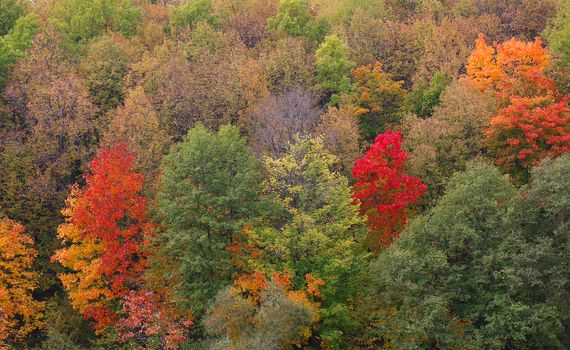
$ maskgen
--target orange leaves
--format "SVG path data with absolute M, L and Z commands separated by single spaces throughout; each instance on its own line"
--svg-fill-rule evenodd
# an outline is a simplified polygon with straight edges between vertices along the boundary
M 269 281 L 261 271 L 256 270 L 252 273 L 248 273 L 239 275 L 234 279 L 233 291 L 239 294 L 246 299 L 255 304 L 259 304 L 262 298 L 262 293 L 270 288 Z M 305 274 L 306 291 L 296 291 L 292 290 L 291 274 L 287 271 L 280 273 L 273 273 L 270 280 L 283 288 L 291 299 L 307 301 L 309 296 L 320 297 L 321 295 L 319 288 L 325 284 L 323 280 L 310 274 Z
M 553 95 L 555 87 L 543 74 L 550 61 L 550 57 L 546 48 L 542 47 L 542 40 L 538 36 L 534 42 L 521 42 L 514 38 L 501 44 L 488 45 L 481 33 L 476 41 L 476 48 L 469 58 L 466 68 L 468 78 L 481 90 L 491 89 L 495 91 L 499 100 L 508 103 L 511 99 L 516 98 L 547 96 Z
M 0 349 L 10 348 L 8 344 L 18 341 L 37 328 L 43 326 L 42 313 L 44 309 L 44 303 L 33 300 L 32 293 L 36 287 L 37 274 L 31 270 L 37 253 L 33 246 L 33 241 L 31 237 L 24 233 L 24 226 L 14 221 L 6 219 L 0 221 Z
M 62 212 L 66 217 L 66 221 L 58 227 L 58 236 L 66 246 L 56 252 L 52 258 L 70 271 L 59 276 L 69 294 L 73 306 L 89 318 L 94 318 L 98 329 L 114 322 L 115 318 L 112 301 L 127 294 L 132 286 L 139 283 L 146 264 L 146 254 L 143 249 L 150 227 L 146 222 L 147 217 L 146 200 L 141 194 L 143 183 L 142 175 L 133 171 L 134 155 L 123 145 L 118 145 L 110 149 L 101 151 L 91 164 L 91 173 L 85 175 L 87 185 L 85 189 L 74 188 L 67 202 L 67 206 Z
M 489 145 L 495 151 L 498 163 L 516 176 L 524 178 L 531 167 L 536 165 L 542 158 L 557 156 L 570 150 L 570 117 L 568 107 L 568 96 L 561 98 L 554 82 L 543 74 L 550 61 L 550 57 L 547 51 L 542 45 L 541 39 L 537 37 L 534 42 L 523 42 L 513 39 L 501 44 L 494 44 L 495 50 L 486 43 L 484 38 L 481 34 L 476 43 L 476 49 L 468 60 L 467 73 L 470 80 L 483 90 L 490 89 L 495 92 L 500 106 L 505 107 L 491 120 L 486 134 Z
M 306 282 L 307 286 L 307 293 L 317 297 L 321 297 L 321 291 L 320 293 L 319 287 L 324 285 L 325 283 L 323 280 L 315 277 L 311 274 L 306 274 L 305 277 Z
M 268 285 L 267 280 L 261 271 L 257 270 L 250 274 L 244 274 L 236 277 L 234 285 L 237 292 L 238 292 L 247 299 L 255 303 L 258 303 L 260 299 L 262 291 L 267 289 Z

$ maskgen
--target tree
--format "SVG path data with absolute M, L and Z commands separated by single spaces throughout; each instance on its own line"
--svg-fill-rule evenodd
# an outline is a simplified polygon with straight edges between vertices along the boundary
M 271 94 L 261 100 L 254 106 L 249 127 L 251 132 L 253 148 L 257 154 L 264 155 L 279 156 L 289 147 L 289 143 L 293 141 L 294 136 L 298 134 L 312 134 L 318 121 L 321 112 L 314 95 L 310 92 L 305 90 L 301 87 L 297 86 L 277 96 Z
M 211 133 L 203 126 L 199 124 L 188 132 L 182 143 L 173 149 L 164 157 L 160 187 L 157 196 L 157 210 L 156 217 L 164 231 L 159 236 L 160 254 L 169 267 L 167 281 L 172 285 L 180 310 L 191 310 L 194 319 L 199 319 L 203 313 L 207 302 L 225 285 L 229 284 L 234 268 L 230 263 L 231 255 L 227 248 L 234 238 L 240 237 L 244 226 L 260 220 L 261 201 L 260 176 L 256 159 L 247 147 L 245 139 L 241 137 L 238 127 L 224 126 L 216 133 Z
M 440 96 L 451 82 L 451 80 L 444 73 L 437 73 L 432 78 L 429 84 L 420 84 L 414 88 L 406 98 L 403 104 L 403 109 L 416 115 L 416 116 L 424 118 L 432 115 L 436 106 L 440 103 Z
M 353 175 L 356 181 L 353 186 L 354 193 L 353 197 L 360 206 L 360 214 L 366 215 L 369 225 L 367 240 L 367 246 L 376 252 L 389 246 L 402 230 L 410 213 L 410 205 L 417 203 L 426 190 L 426 187 L 420 179 L 404 173 L 407 154 L 401 149 L 402 137 L 400 133 L 389 130 L 385 133 L 378 135 L 373 144 L 363 157 L 356 160 L 353 170 Z
M 361 152 L 359 142 L 361 138 L 358 127 L 358 118 L 355 113 L 356 107 L 350 104 L 342 104 L 338 107 L 329 107 L 327 111 L 322 116 L 314 132 L 321 137 L 327 150 L 339 158 L 339 172 L 349 178 L 352 176 L 352 169 L 355 159 L 361 156 Z
M 86 81 L 92 101 L 105 113 L 116 107 L 124 100 L 125 94 L 123 81 L 127 74 L 129 68 L 139 55 L 137 48 L 133 47 L 125 37 L 119 34 L 109 33 L 93 41 L 89 46 L 86 54 L 81 63 L 80 70 Z
M 24 232 L 24 227 L 17 222 L 7 219 L 0 219 L 0 349 L 10 349 L 32 332 L 39 328 L 43 327 L 43 313 L 45 304 L 34 299 L 32 294 L 37 287 L 38 274 L 31 268 L 38 253 L 33 246 L 33 239 Z
M 404 135 L 404 149 L 409 153 L 407 162 L 410 174 L 419 177 L 427 186 L 427 191 L 423 202 L 431 207 L 443 193 L 450 177 L 457 171 L 464 171 L 468 161 L 474 158 L 488 155 L 488 145 L 485 141 L 485 133 L 490 121 L 497 113 L 496 102 L 492 94 L 479 91 L 467 81 L 460 80 L 451 84 L 442 95 L 440 105 L 435 107 L 433 115 L 426 119 L 410 115 L 406 116 L 402 124 L 402 131 Z
M 415 84 L 427 83 L 438 73 L 440 72 L 455 80 L 465 73 L 465 63 L 473 50 L 473 44 L 479 33 L 485 33 L 486 37 L 495 38 L 499 37 L 501 30 L 500 18 L 495 15 L 484 15 L 476 17 L 470 17 L 460 16 L 451 18 L 446 16 L 439 21 L 425 21 L 417 23 L 414 29 L 422 42 L 422 53 L 417 62 L 417 69 L 413 78 Z
M 556 337 L 564 337 L 560 314 L 565 306 L 552 304 L 556 299 L 559 274 L 549 274 L 553 265 L 542 260 L 543 256 L 556 264 L 562 256 L 559 248 L 542 239 L 549 231 L 543 227 L 534 232 L 535 237 L 528 240 L 521 234 L 519 217 L 531 218 L 531 212 L 517 209 L 516 201 L 522 200 L 513 185 L 492 166 L 480 162 L 469 165 L 467 172 L 454 175 L 445 194 L 434 208 L 412 222 L 393 245 L 380 255 L 370 270 L 371 286 L 367 307 L 370 313 L 371 332 L 380 336 L 384 348 L 401 348 L 428 347 L 432 344 L 443 344 L 447 347 L 470 348 L 515 348 L 530 349 L 541 346 L 564 347 Z
M 560 90 L 567 94 L 570 94 L 570 19 L 569 12 L 570 14 L 570 3 L 563 1 L 559 1 L 557 5 L 557 15 L 550 23 L 545 30 L 543 35 L 547 40 L 548 46 L 552 56 L 552 61 L 547 74 L 555 80 Z
M 368 13 L 357 9 L 352 16 L 346 30 L 347 42 L 354 51 L 353 59 L 357 61 L 359 65 L 373 64 L 377 61 L 382 62 L 384 70 L 390 74 L 395 81 L 404 81 L 405 88 L 410 88 L 424 49 L 423 35 L 426 31 L 417 28 L 421 23 L 416 22 L 412 23 L 395 21 L 387 19 L 374 18 Z
M 311 5 L 308 0 L 280 0 L 278 6 L 276 15 L 267 20 L 267 28 L 270 33 L 290 35 L 291 36 L 304 36 L 315 41 L 321 39 L 325 32 L 324 24 L 316 19 L 313 15 Z
M 11 79 L 3 92 L 9 108 L 12 126 L 9 130 L 8 144 L 2 155 L 0 200 L 9 217 L 22 223 L 33 233 L 38 249 L 38 269 L 42 271 L 43 280 L 40 287 L 47 291 L 58 282 L 52 267 L 48 264 L 55 238 L 56 227 L 61 221 L 60 209 L 64 204 L 71 185 L 80 179 L 89 159 L 93 156 L 99 125 L 98 110 L 90 101 L 85 83 L 65 60 L 60 47 L 61 39 L 53 27 L 45 26 L 35 37 L 25 59 L 19 60 L 11 73 Z
M 568 105 L 568 96 L 560 102 L 544 106 L 528 104 L 514 104 L 501 110 L 498 115 L 491 120 L 486 136 L 491 148 L 497 156 L 498 163 L 520 180 L 526 180 L 530 168 L 538 164 L 541 159 L 548 157 L 555 157 L 570 151 L 570 109 Z
M 557 3 L 565 4 L 565 1 L 542 0 L 538 1 L 526 0 L 517 0 L 510 2 L 505 2 L 506 6 L 501 15 L 504 25 L 508 28 L 506 30 L 510 36 L 519 37 L 527 40 L 531 40 L 540 35 L 543 30 L 551 21 L 555 14 Z
M 138 87 L 128 92 L 124 105 L 117 108 L 112 115 L 108 128 L 103 137 L 101 144 L 107 147 L 119 143 L 125 143 L 128 147 L 137 157 L 135 168 L 143 172 L 146 178 L 153 180 L 158 173 L 161 158 L 165 153 L 170 143 L 170 138 L 160 125 L 159 120 L 149 97 L 145 93 L 142 87 Z
M 550 79 L 545 78 L 543 74 L 550 61 L 550 56 L 542 44 L 541 38 L 537 37 L 534 42 L 523 42 L 513 39 L 490 47 L 486 42 L 484 37 L 481 33 L 476 41 L 476 48 L 468 59 L 466 68 L 468 76 L 480 90 L 490 89 L 496 93 L 499 101 L 503 106 L 510 103 L 513 99 L 530 98 L 540 101 L 548 98 L 555 94 L 555 86 Z
M 546 36 L 548 39 L 549 48 L 554 51 L 560 54 L 567 67 L 570 67 L 570 29 L 569 14 L 570 4 L 561 0 L 558 4 L 557 15 L 554 19 L 549 27 L 545 31 Z
M 17 60 L 25 56 L 25 50 L 30 47 L 32 43 L 32 39 L 36 32 L 39 26 L 39 22 L 34 14 L 28 14 L 18 18 L 14 24 L 5 35 L 0 36 L 0 90 L 4 87 L 8 76 L 8 72 L 11 67 L 16 64 Z
M 2 0 L 0 3 L 0 36 L 3 36 L 7 34 L 15 24 L 19 17 L 23 15 L 25 9 L 24 5 L 18 1 L 14 0 Z
M 151 53 L 144 55 L 142 60 L 131 67 L 133 71 L 127 79 L 130 89 L 141 84 L 152 100 L 161 122 L 168 130 L 175 140 L 180 140 L 191 127 L 200 122 L 213 129 L 219 129 L 222 125 L 232 122 L 236 122 L 240 117 L 240 112 L 248 106 L 247 94 L 252 90 L 252 86 L 244 83 L 242 72 L 248 63 L 244 53 L 245 45 L 238 45 L 230 50 L 229 46 L 224 45 L 222 49 L 210 51 L 209 45 L 193 54 L 192 63 L 185 57 L 185 53 L 171 41 L 166 41 L 163 45 L 158 47 Z M 210 44 L 207 39 L 204 44 Z
M 214 10 L 225 24 L 224 26 L 234 30 L 238 33 L 241 40 L 250 48 L 254 47 L 267 36 L 267 20 L 271 17 L 275 16 L 277 11 L 278 1 L 274 0 L 267 1 L 263 0 L 233 1 L 216 0 L 213 5 Z
M 62 33 L 64 37 L 64 42 L 73 53 L 77 53 L 81 50 L 83 45 L 87 44 L 90 40 L 103 34 L 108 30 L 116 32 L 126 36 L 134 34 L 136 27 L 140 21 L 140 9 L 129 0 L 65 0 L 59 2 L 53 6 L 53 12 L 50 18 L 50 22 L 54 24 Z
M 130 290 L 140 285 L 142 274 L 146 265 L 144 245 L 149 235 L 150 226 L 147 222 L 147 213 L 146 200 L 141 194 L 143 187 L 143 176 L 133 170 L 134 156 L 125 145 L 120 144 L 109 149 L 102 149 L 90 165 L 91 172 L 85 175 L 86 186 L 83 190 L 75 186 L 67 202 L 67 207 L 62 211 L 67 220 L 58 227 L 58 236 L 64 246 L 55 253 L 52 259 L 60 263 L 67 271 L 58 275 L 68 293 L 74 307 L 87 318 L 92 318 L 95 322 L 94 327 L 97 331 L 115 323 L 117 310 L 116 301 L 129 294 Z
M 134 347 L 139 346 L 148 349 L 178 349 L 181 343 L 186 340 L 185 329 L 191 326 L 193 322 L 185 320 L 181 317 L 173 310 L 164 309 L 164 303 L 157 294 L 145 289 L 138 291 L 132 291 L 122 299 L 122 312 L 125 316 L 118 322 L 117 330 L 120 337 L 120 342 Z
M 360 119 L 360 128 L 361 134 L 365 140 L 372 140 L 375 136 L 389 128 L 399 119 L 399 113 L 405 97 L 405 90 L 402 89 L 403 82 L 394 82 L 387 73 L 383 72 L 381 63 L 377 61 L 374 65 L 363 66 L 358 68 L 354 71 L 355 80 L 357 84 L 356 93 L 354 96 L 354 102 L 358 108 L 356 112 Z
M 213 24 L 217 21 L 211 12 L 212 4 L 212 0 L 196 0 L 194 1 L 188 1 L 180 5 L 170 9 L 170 25 L 175 28 L 178 28 L 188 26 L 195 26 L 200 21 L 204 21 Z
M 214 348 L 229 348 L 242 350 L 249 349 L 280 349 L 293 346 L 300 346 L 304 344 L 311 333 L 310 328 L 318 319 L 317 306 L 309 300 L 309 293 L 301 291 L 290 290 L 290 284 L 287 278 L 283 279 L 276 275 L 269 282 L 261 273 L 259 296 L 253 299 L 244 297 L 244 290 L 239 286 L 230 286 L 221 290 L 208 310 L 208 314 L 204 322 L 208 332 L 222 338 L 214 346 Z
M 338 160 L 324 148 L 323 139 L 303 137 L 296 140 L 285 154 L 276 159 L 266 158 L 265 167 L 267 174 L 265 190 L 269 195 L 274 196 L 285 209 L 282 222 L 277 228 L 260 229 L 256 231 L 258 239 L 253 239 L 253 246 L 261 249 L 259 260 L 278 270 L 290 271 L 293 289 L 302 289 L 309 277 L 322 280 L 323 285 L 319 287 L 318 297 L 322 322 L 317 327 L 323 345 L 334 348 L 344 348 L 349 337 L 358 327 L 351 317 L 351 302 L 358 291 L 358 282 L 367 258 L 361 247 L 363 236 L 363 221 L 358 215 L 358 207 L 352 203 L 350 187 L 346 178 L 333 170 Z
M 323 92 L 330 101 L 330 105 L 336 105 L 339 101 L 341 94 L 352 90 L 352 84 L 350 80 L 350 74 L 355 65 L 355 63 L 349 59 L 349 47 L 336 35 L 328 35 L 323 41 L 315 53 L 316 61 L 316 72 L 318 84 L 318 88 Z
M 315 81 L 315 56 L 307 50 L 306 40 L 301 38 L 284 37 L 274 42 L 270 41 L 266 41 L 260 44 L 260 56 L 259 61 L 269 89 L 273 93 L 282 93 L 296 86 L 300 86 L 308 90 L 314 87 Z

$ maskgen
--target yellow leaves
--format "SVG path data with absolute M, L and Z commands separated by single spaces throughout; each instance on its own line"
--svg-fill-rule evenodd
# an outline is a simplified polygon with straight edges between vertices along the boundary
M 87 308 L 91 308 L 95 306 L 103 306 L 107 300 L 113 299 L 113 295 L 109 289 L 103 282 L 100 277 L 100 261 L 98 258 L 103 250 L 103 243 L 91 235 L 85 235 L 72 221 L 73 214 L 78 206 L 83 205 L 79 200 L 81 193 L 78 187 L 74 186 L 67 201 L 67 206 L 62 210 L 62 214 L 66 217 L 65 222 L 58 227 L 58 237 L 65 247 L 59 250 L 53 255 L 52 260 L 60 263 L 62 266 L 70 271 L 69 273 L 64 273 L 57 275 L 64 287 L 68 292 L 73 307 L 83 313 Z
M 37 274 L 31 270 L 33 262 L 37 254 L 33 246 L 33 241 L 31 237 L 24 233 L 24 227 L 15 221 L 7 220 L 0 221 L 0 349 L 8 348 L 8 342 L 16 342 L 36 329 L 43 326 L 42 314 L 45 307 L 44 303 L 33 300 L 32 293 L 36 286 Z

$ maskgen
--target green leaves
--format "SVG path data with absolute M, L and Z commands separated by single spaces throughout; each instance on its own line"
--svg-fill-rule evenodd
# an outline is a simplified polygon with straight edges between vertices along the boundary
M 39 22 L 34 14 L 31 13 L 18 18 L 13 26 L 6 35 L 0 37 L 0 90 L 4 87 L 8 74 L 8 70 L 16 63 L 18 59 L 24 57 L 26 49 L 31 46 L 33 36 L 39 27 Z
M 352 70 L 357 64 L 349 59 L 349 47 L 336 35 L 328 35 L 324 40 L 316 51 L 316 70 L 318 85 L 319 89 L 330 97 L 330 104 L 334 105 L 338 104 L 341 94 L 352 90 L 353 86 L 350 79 L 350 75 Z
M 267 20 L 267 28 L 270 33 L 293 36 L 303 36 L 313 40 L 320 40 L 326 31 L 325 23 L 316 19 L 311 11 L 311 3 L 307 0 L 280 0 L 276 15 Z
M 276 159 L 266 158 L 265 165 L 268 180 L 264 183 L 266 192 L 277 197 L 284 204 L 289 216 L 278 233 L 262 232 L 259 238 L 268 254 L 266 261 L 290 270 L 293 274 L 293 280 L 298 287 L 303 285 L 305 274 L 311 274 L 323 280 L 324 284 L 320 289 L 322 293 L 322 314 L 323 324 L 320 330 L 325 342 L 332 348 L 341 348 L 347 334 L 355 330 L 355 324 L 350 315 L 350 301 L 358 291 L 358 282 L 367 260 L 360 243 L 363 235 L 363 221 L 358 215 L 358 209 L 351 201 L 351 192 L 346 178 L 332 170 L 337 159 L 325 150 L 322 139 L 299 138 L 281 158 Z
M 370 308 L 379 310 L 370 322 L 377 325 L 373 332 L 379 332 L 386 343 L 398 348 L 426 347 L 434 343 L 450 346 L 494 348 L 533 348 L 534 344 L 559 346 L 556 336 L 561 336 L 560 317 L 565 307 L 550 291 L 550 284 L 561 279 L 544 261 L 548 260 L 560 266 L 563 253 L 553 244 L 543 241 L 537 246 L 532 236 L 525 238 L 522 234 L 527 224 L 521 225 L 521 218 L 532 216 L 532 212 L 520 205 L 534 196 L 519 197 L 514 187 L 493 166 L 473 162 L 465 173 L 455 175 L 450 182 L 447 192 L 433 209 L 410 224 L 398 241 L 378 258 L 371 268 Z M 535 254 L 526 255 L 529 250 Z
M 172 277 L 175 293 L 181 297 L 183 307 L 190 307 L 195 315 L 200 315 L 207 303 L 224 284 L 228 283 L 234 269 L 230 261 L 231 255 L 227 248 L 234 237 L 239 236 L 245 226 L 259 220 L 261 208 L 260 189 L 260 178 L 257 161 L 246 145 L 245 139 L 240 136 L 239 129 L 233 126 L 224 126 L 216 133 L 211 133 L 203 125 L 198 125 L 189 131 L 184 140 L 165 157 L 158 199 L 157 218 L 164 227 L 164 233 L 158 238 L 162 248 L 161 253 L 172 266 Z
M 210 24 L 215 24 L 216 19 L 211 12 L 212 2 L 211 0 L 192 0 L 175 7 L 172 7 L 170 11 L 170 25 L 175 28 L 186 27 L 186 26 L 191 27 L 195 26 L 199 21 L 204 21 Z
M 127 36 L 133 34 L 141 18 L 140 9 L 133 4 L 130 0 L 64 0 L 56 4 L 53 10 L 53 15 L 49 20 L 64 34 L 65 42 L 73 52 L 80 48 L 92 39 L 105 33 L 106 31 L 111 30 Z

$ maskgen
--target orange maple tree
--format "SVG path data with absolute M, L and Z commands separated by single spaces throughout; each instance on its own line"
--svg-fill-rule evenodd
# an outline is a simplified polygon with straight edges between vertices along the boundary
M 11 349 L 10 344 L 14 344 L 33 331 L 43 325 L 43 318 L 44 303 L 34 300 L 32 293 L 37 286 L 37 273 L 32 270 L 32 265 L 37 255 L 36 251 L 33 246 L 33 239 L 24 232 L 24 227 L 17 222 L 8 219 L 0 220 L 0 349 Z
M 553 81 L 542 74 L 550 62 L 550 56 L 547 49 L 543 47 L 540 37 L 536 38 L 534 42 L 522 42 L 514 38 L 501 44 L 495 43 L 491 46 L 486 41 L 482 33 L 476 41 L 476 48 L 468 59 L 466 69 L 468 78 L 481 90 L 490 89 L 495 92 L 500 103 L 504 105 L 519 99 L 530 99 L 539 100 L 549 98 L 556 94 L 556 87 Z
M 55 253 L 53 259 L 70 271 L 59 276 L 72 301 L 72 305 L 82 313 L 84 317 L 94 319 L 97 331 L 115 322 L 117 307 L 114 301 L 125 296 L 141 282 L 141 277 L 146 265 L 146 252 L 144 248 L 151 226 L 147 222 L 147 209 L 146 200 L 141 194 L 143 187 L 143 176 L 133 170 L 134 156 L 125 145 L 120 144 L 108 149 L 101 150 L 91 164 L 91 172 L 85 175 L 86 186 L 83 190 L 75 186 L 67 201 L 67 206 L 62 212 L 67 219 L 58 229 L 58 236 L 65 247 Z

